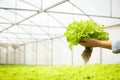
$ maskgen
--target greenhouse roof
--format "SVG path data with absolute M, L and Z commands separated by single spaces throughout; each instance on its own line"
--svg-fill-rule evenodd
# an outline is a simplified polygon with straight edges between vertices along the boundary
M 0 45 L 10 44 L 24 44 L 32 42 L 41 41 L 48 39 L 52 39 L 56 38 L 63 37 L 65 30 L 69 23 L 73 22 L 75 20 L 88 20 L 90 19 L 100 24 L 102 24 L 106 27 L 117 25 L 120 25 L 120 0 L 0 0 L 0 42 L 1 44 Z

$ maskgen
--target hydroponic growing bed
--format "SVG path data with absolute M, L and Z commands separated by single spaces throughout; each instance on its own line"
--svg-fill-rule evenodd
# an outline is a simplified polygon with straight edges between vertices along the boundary
M 102 64 L 92 64 L 90 65 L 91 64 L 84 66 L 64 66 L 66 65 L 58 66 L 35 66 L 19 65 L 0 65 L 0 80 L 120 80 L 120 64 L 106 64 L 108 65 Z

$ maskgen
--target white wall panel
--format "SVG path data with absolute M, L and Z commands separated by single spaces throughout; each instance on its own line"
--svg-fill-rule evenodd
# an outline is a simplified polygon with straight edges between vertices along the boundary
M 25 64 L 29 64 L 34 65 L 36 64 L 36 44 L 35 43 L 32 43 L 25 45 Z
M 3 47 L 0 47 L 0 63 L 2 64 L 6 64 L 6 57 L 7 49 Z
M 45 41 L 38 43 L 38 47 L 37 50 L 38 48 L 37 53 L 37 64 L 40 65 L 52 65 L 52 63 L 51 59 L 52 61 L 51 56 L 51 41 L 49 40 L 47 41 Z

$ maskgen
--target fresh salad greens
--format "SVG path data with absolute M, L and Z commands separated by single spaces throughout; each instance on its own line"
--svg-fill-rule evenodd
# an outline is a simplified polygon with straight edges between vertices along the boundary
M 68 66 L 64 65 L 60 66 L 36 66 L 20 65 L 0 65 L 0 80 L 120 80 L 120 64 L 105 64 L 107 65 L 103 64 L 88 64 L 90 65 L 82 66 Z
M 66 37 L 69 44 L 70 49 L 71 49 L 73 45 L 78 45 L 79 42 L 81 38 L 94 38 L 100 40 L 109 40 L 109 34 L 103 30 L 103 27 L 105 26 L 101 25 L 100 25 L 95 22 L 91 20 L 84 20 L 86 21 L 80 20 L 82 21 L 74 21 L 74 22 L 69 24 L 66 28 L 66 30 L 64 34 L 65 38 Z

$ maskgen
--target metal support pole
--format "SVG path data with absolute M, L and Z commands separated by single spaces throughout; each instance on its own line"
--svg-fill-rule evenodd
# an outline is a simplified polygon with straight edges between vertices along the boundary
M 53 39 L 51 39 L 51 67 L 53 64 Z
M 16 64 L 16 49 L 14 49 L 14 64 Z
M 2 56 L 0 52 L 0 63 L 1 65 L 2 62 L 2 60 L 1 57 L 2 59 L 1 55 Z M 1 48 L 0 47 L 0 49 L 1 49 Z
M 112 17 L 112 0 L 110 0 L 110 17 Z
M 38 42 L 36 42 L 36 65 L 38 65 Z
M 25 60 L 26 56 L 25 53 L 26 49 L 24 44 L 24 66 L 26 64 Z
M 6 64 L 8 64 L 8 48 L 7 46 L 6 57 Z
M 102 48 L 100 48 L 100 64 L 102 64 Z
M 73 56 L 73 49 L 72 47 L 71 58 L 71 65 L 74 65 L 73 58 L 74 54 Z

